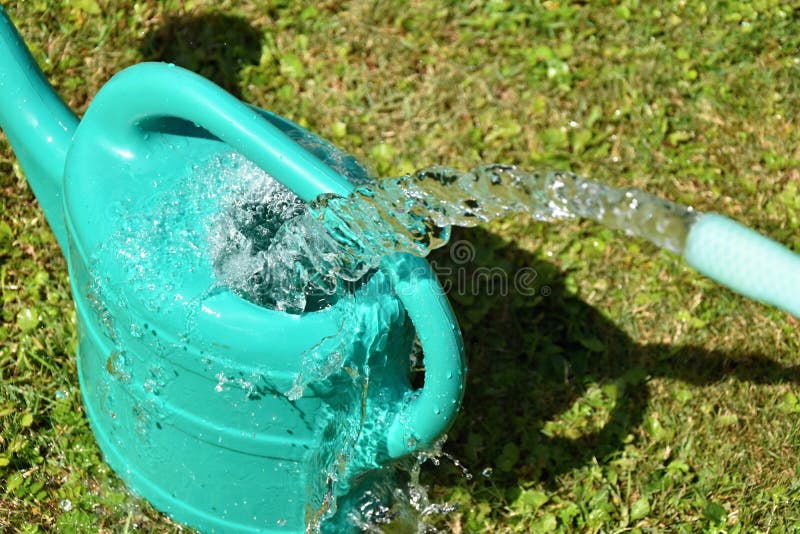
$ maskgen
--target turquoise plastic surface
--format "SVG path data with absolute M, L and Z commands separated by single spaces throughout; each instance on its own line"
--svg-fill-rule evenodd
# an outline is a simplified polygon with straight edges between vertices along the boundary
M 328 487 L 328 475 L 341 478 L 337 491 L 345 503 L 349 482 L 378 472 L 391 461 L 430 444 L 447 429 L 460 405 L 466 370 L 460 331 L 435 277 L 425 260 L 404 254 L 386 258 L 381 269 L 357 292 L 352 310 L 340 302 L 319 311 L 292 315 L 255 306 L 224 290 L 204 299 L 187 332 L 187 317 L 174 306 L 155 307 L 127 283 L 128 275 L 116 260 L 93 253 L 112 237 L 126 211 L 148 202 L 156 182 L 173 185 L 191 175 L 194 163 L 235 148 L 308 201 L 321 193 L 347 194 L 353 185 L 324 161 L 334 147 L 287 120 L 242 103 L 207 80 L 167 64 L 139 64 L 118 74 L 96 95 L 80 124 L 48 86 L 4 12 L 0 9 L 0 121 L 68 259 L 79 330 L 78 370 L 87 417 L 108 462 L 130 487 L 177 520 L 209 532 L 304 532 L 309 521 L 326 513 L 319 489 Z M 337 346 L 343 323 L 351 326 L 341 357 L 344 369 L 369 369 L 368 388 L 358 390 L 345 371 L 306 386 L 301 397 L 291 401 L 285 394 L 308 365 L 309 353 L 323 366 Z M 360 425 L 345 472 L 327 473 L 322 458 L 344 458 L 335 437 L 338 423 Z M 210 269 L 180 270 L 175 294 L 199 295 L 214 283 Z M 409 381 L 409 355 L 415 330 L 423 342 L 425 387 L 415 391 Z M 358 414 L 340 422 L 337 410 L 357 399 Z M 153 287 L 165 286 L 158 273 L 175 271 L 173 264 L 154 268 Z M 313 138 L 314 154 L 294 142 L 292 137 Z M 93 285 L 99 275 L 107 288 L 100 303 Z M 339 533 L 348 527 L 340 520 L 332 530 Z
M 800 317 L 800 257 L 782 245 L 726 217 L 716 214 L 705 214 L 692 226 L 687 240 L 684 256 L 687 264 L 712 279 L 745 296 L 783 309 L 796 317 Z

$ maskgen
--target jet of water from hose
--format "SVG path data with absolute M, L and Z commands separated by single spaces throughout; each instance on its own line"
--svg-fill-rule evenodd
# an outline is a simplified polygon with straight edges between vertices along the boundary
M 514 165 L 480 165 L 466 172 L 447 167 L 430 167 L 408 175 L 378 181 L 358 188 L 348 197 L 322 196 L 306 208 L 298 201 L 281 204 L 283 216 L 289 215 L 275 231 L 273 218 L 267 217 L 260 222 L 250 217 L 247 223 L 261 235 L 270 235 L 259 244 L 251 241 L 245 246 L 217 246 L 214 261 L 215 271 L 220 282 L 254 303 L 297 314 L 305 309 L 309 295 L 335 295 L 345 282 L 354 282 L 378 267 L 383 256 L 398 252 L 409 252 L 423 257 L 448 242 L 450 226 L 470 227 L 512 214 L 524 214 L 540 222 L 581 217 L 648 240 L 679 255 L 683 250 L 689 230 L 700 214 L 691 208 L 664 200 L 635 188 L 613 188 L 564 171 L 527 172 Z M 273 228 L 269 231 L 257 228 L 259 224 Z

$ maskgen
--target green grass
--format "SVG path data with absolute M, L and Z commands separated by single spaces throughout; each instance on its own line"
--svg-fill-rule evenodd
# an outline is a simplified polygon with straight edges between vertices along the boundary
M 397 174 L 436 162 L 466 168 L 483 161 L 568 169 L 612 184 L 637 186 L 671 199 L 730 215 L 800 251 L 800 4 L 796 1 L 534 1 L 517 8 L 515 2 L 322 2 L 316 7 L 286 1 L 242 3 L 227 1 L 26 0 L 7 7 L 50 80 L 73 109 L 82 114 L 94 93 L 117 71 L 143 59 L 167 59 L 197 70 L 252 103 L 284 115 L 327 137 L 382 174 Z M 689 271 L 677 257 L 586 223 L 543 224 L 513 218 L 455 236 L 475 243 L 477 255 L 470 265 L 454 265 L 446 250 L 432 258 L 442 267 L 536 269 L 537 296 L 452 295 L 471 361 L 465 405 L 444 448 L 474 474 L 470 480 L 451 462 L 425 466 L 423 477 L 435 502 L 458 503 L 458 510 L 434 520 L 441 529 L 456 532 L 795 532 L 800 526 L 798 324 L 788 315 L 741 298 Z M 64 262 L 7 143 L 0 141 L 0 281 L 4 315 L 0 334 L 0 524 L 25 531 L 171 531 L 179 528 L 128 493 L 104 464 L 84 418 L 75 374 L 75 325 Z

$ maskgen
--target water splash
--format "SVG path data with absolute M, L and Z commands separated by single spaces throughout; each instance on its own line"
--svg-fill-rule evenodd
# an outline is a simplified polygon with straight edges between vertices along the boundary
M 528 172 L 510 165 L 482 165 L 465 172 L 446 167 L 432 167 L 399 178 L 387 179 L 357 188 L 347 197 L 323 196 L 308 206 L 292 202 L 282 225 L 276 228 L 274 217 L 247 219 L 246 231 L 241 229 L 234 240 L 218 234 L 212 248 L 215 255 L 215 273 L 219 280 L 245 298 L 261 305 L 296 313 L 308 308 L 310 294 L 323 302 L 340 293 L 344 284 L 355 282 L 379 266 L 382 257 L 395 252 L 409 252 L 423 257 L 448 242 L 450 226 L 471 226 L 513 214 L 524 214 L 536 220 L 545 221 L 582 217 L 645 239 L 676 253 L 682 252 L 688 232 L 698 215 L 693 209 L 661 199 L 638 189 L 610 187 L 569 172 Z M 234 210 L 227 220 L 235 222 L 242 218 Z M 246 237 L 268 235 L 270 239 L 254 240 Z M 292 194 L 284 188 L 279 198 Z
M 428 449 L 417 452 L 410 458 L 398 463 L 391 468 L 390 476 L 376 478 L 366 487 L 362 487 L 357 493 L 358 501 L 347 507 L 346 520 L 348 525 L 361 531 L 376 534 L 382 534 L 386 532 L 404 532 L 418 534 L 434 534 L 440 532 L 434 525 L 435 520 L 443 518 L 457 510 L 457 505 L 450 503 L 439 503 L 432 501 L 428 492 L 429 488 L 420 480 L 423 466 L 429 462 L 435 467 L 439 466 L 442 458 L 448 459 L 466 475 L 468 471 L 460 462 L 442 450 L 447 437 L 443 436 Z

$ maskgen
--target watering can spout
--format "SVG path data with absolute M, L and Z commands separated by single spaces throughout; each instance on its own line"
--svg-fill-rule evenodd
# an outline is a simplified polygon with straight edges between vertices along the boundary
M 4 9 L 0 5 L 0 128 L 8 139 L 25 173 L 27 179 L 45 214 L 47 220 L 60 246 L 65 249 L 67 245 L 67 234 L 62 203 L 64 164 L 78 120 L 50 86 Z

